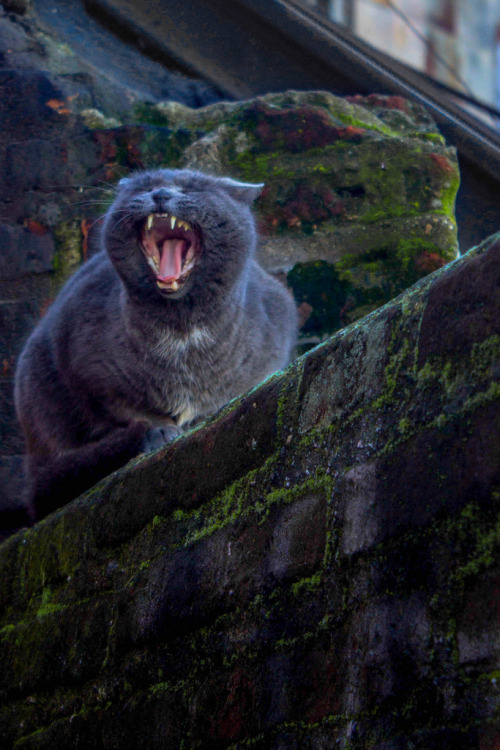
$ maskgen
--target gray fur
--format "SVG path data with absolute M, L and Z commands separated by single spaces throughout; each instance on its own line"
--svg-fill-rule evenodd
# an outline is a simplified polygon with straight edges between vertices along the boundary
M 261 188 L 186 170 L 159 170 L 139 173 L 119 184 L 115 200 L 106 215 L 102 233 L 103 250 L 86 263 L 68 282 L 29 339 L 18 362 L 15 393 L 17 412 L 26 438 L 27 454 L 28 503 L 34 517 L 40 517 L 73 497 L 144 449 L 156 448 L 174 437 L 184 426 L 212 412 L 289 362 L 297 329 L 296 307 L 288 291 L 258 265 L 254 257 L 257 231 L 249 206 Z M 161 291 L 139 245 L 139 227 L 152 212 L 168 212 L 195 226 L 201 241 L 201 257 L 184 286 L 177 293 Z

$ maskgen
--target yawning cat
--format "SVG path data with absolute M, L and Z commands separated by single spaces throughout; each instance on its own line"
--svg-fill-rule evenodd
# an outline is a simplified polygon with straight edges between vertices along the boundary
M 255 259 L 256 230 L 250 207 L 262 187 L 190 171 L 161 169 L 136 174 L 121 181 L 103 224 L 101 249 L 67 283 L 28 340 L 18 362 L 15 393 L 17 412 L 26 440 L 27 503 L 33 518 L 39 518 L 77 495 L 139 453 L 164 444 L 178 434 L 182 427 L 207 415 L 289 362 L 297 331 L 296 305 L 286 289 L 259 266 Z

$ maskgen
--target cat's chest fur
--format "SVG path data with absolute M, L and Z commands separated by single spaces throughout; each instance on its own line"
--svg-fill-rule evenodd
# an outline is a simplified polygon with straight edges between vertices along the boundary
M 207 374 L 207 367 L 223 369 L 215 337 L 208 328 L 201 326 L 195 327 L 183 335 L 169 331 L 163 332 L 149 349 L 141 364 L 137 362 L 134 372 L 142 371 L 142 384 L 144 401 L 136 411 L 135 416 L 149 418 L 154 424 L 161 424 L 163 418 L 173 418 L 180 427 L 216 408 L 227 400 L 228 390 L 223 378 L 215 379 Z

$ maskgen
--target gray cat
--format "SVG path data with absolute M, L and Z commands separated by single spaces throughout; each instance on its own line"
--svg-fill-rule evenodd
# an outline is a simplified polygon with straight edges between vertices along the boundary
M 40 518 L 74 497 L 137 454 L 165 444 L 187 425 L 214 411 L 290 361 L 297 326 L 296 307 L 289 292 L 258 265 L 254 257 L 256 230 L 250 207 L 262 187 L 190 171 L 164 169 L 136 174 L 119 182 L 116 198 L 104 218 L 101 250 L 70 279 L 29 338 L 17 365 L 15 396 L 17 412 L 26 440 L 27 502 L 32 518 Z

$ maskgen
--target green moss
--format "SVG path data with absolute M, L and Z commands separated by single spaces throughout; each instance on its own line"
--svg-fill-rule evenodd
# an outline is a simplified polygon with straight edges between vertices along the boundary
M 299 647 L 307 647 L 307 644 L 315 639 L 316 633 L 311 631 L 301 632 L 301 635 L 291 638 L 281 638 L 276 640 L 274 644 L 276 651 L 290 652 L 295 650 Z
M 357 264 L 359 258 L 359 254 L 349 253 L 345 252 L 336 264 L 336 268 L 338 272 L 340 277 L 343 278 L 342 274 L 349 272 L 352 278 L 352 274 L 350 271 L 351 267 Z
M 161 516 L 155 515 L 151 523 L 151 526 L 153 530 L 162 527 L 167 521 L 168 520 Z
M 50 587 L 45 587 L 42 594 L 40 605 L 36 613 L 36 617 L 40 618 L 45 616 L 49 614 L 63 610 L 66 608 L 64 605 L 52 602 L 52 593 Z
M 150 103 L 140 102 L 134 106 L 134 121 L 155 126 L 169 126 L 168 118 L 162 110 Z
M 235 168 L 243 180 L 250 182 L 267 182 L 271 176 L 280 176 L 280 172 L 274 164 L 274 172 L 270 167 L 273 158 L 271 154 L 255 154 L 249 151 L 236 154 L 232 161 Z
M 56 247 L 53 262 L 53 267 L 55 274 L 54 283 L 55 281 L 56 291 L 81 264 L 83 260 L 83 236 L 79 221 L 65 221 L 58 224 L 54 230 L 55 242 Z
M 171 168 L 179 167 L 182 155 L 184 151 L 195 139 L 191 133 L 184 129 L 180 129 L 172 133 L 166 128 L 156 127 L 152 127 L 142 132 L 142 138 L 139 146 L 141 167 L 152 168 L 160 166 Z M 133 168 L 137 166 L 129 161 L 129 165 Z
M 480 407 L 496 401 L 500 400 L 500 383 L 496 382 L 492 382 L 485 391 L 474 393 L 465 403 L 460 412 L 463 414 L 469 411 L 473 411 Z
M 459 184 L 458 173 L 430 174 L 427 162 L 431 153 L 431 146 L 412 144 L 411 148 L 406 140 L 399 141 L 395 140 L 371 149 L 361 144 L 357 151 L 361 164 L 358 176 L 366 192 L 365 207 L 360 216 L 365 223 L 379 221 L 384 218 L 418 215 L 429 212 L 445 214 L 454 220 L 454 203 Z M 442 208 L 436 208 L 435 201 L 438 196 Z
M 446 518 L 436 525 L 432 531 L 439 539 L 447 540 L 447 544 L 453 551 L 456 563 L 448 578 L 447 585 L 431 598 L 431 605 L 439 615 L 440 619 L 448 621 L 449 625 L 447 637 L 456 649 L 456 617 L 463 605 L 463 596 L 468 579 L 477 577 L 481 572 L 497 565 L 500 548 L 500 515 L 497 498 L 492 504 L 491 510 L 483 508 L 474 502 L 468 503 L 457 516 Z
M 418 384 L 420 388 L 425 389 L 438 386 L 443 390 L 443 398 L 452 399 L 454 394 L 463 387 L 464 373 L 468 373 L 468 378 L 475 381 L 479 384 L 485 377 L 489 377 L 494 366 L 500 356 L 500 337 L 495 335 L 482 342 L 477 342 L 473 344 L 470 357 L 465 359 L 463 354 L 460 359 L 452 358 L 444 361 L 438 357 L 428 359 L 416 374 Z M 468 410 L 476 405 L 494 400 L 497 396 L 497 390 L 495 382 L 489 383 L 486 391 L 481 391 L 479 387 L 462 408 Z
M 448 177 L 448 182 L 441 186 L 440 195 L 442 208 L 442 212 L 454 220 L 455 206 L 458 190 L 460 186 L 460 174 L 457 167 L 456 172 Z
M 404 177 L 404 164 L 401 159 L 410 160 L 416 156 L 411 153 L 402 152 L 395 155 L 383 148 L 375 151 L 365 147 L 360 147 L 358 156 L 360 163 L 357 178 L 363 186 L 366 196 L 365 209 L 361 212 L 361 217 L 364 222 L 374 221 L 394 216 L 401 216 L 403 212 L 411 211 L 407 205 Z
M 404 417 L 399 420 L 398 424 L 398 428 L 400 432 L 403 436 L 410 434 L 412 430 L 411 429 L 412 424 L 411 421 L 406 417 Z
M 292 424 L 299 397 L 300 383 L 303 372 L 303 364 L 296 358 L 290 365 L 288 369 L 287 378 L 283 380 L 282 386 L 279 393 L 277 405 L 276 422 L 277 446 L 281 447 L 283 444 L 288 445 L 293 441 L 293 429 Z
M 426 360 L 425 364 L 418 370 L 417 375 L 418 382 L 420 387 L 425 388 L 429 384 L 439 378 L 439 374 L 436 369 L 436 368 L 432 366 L 430 360 Z
M 326 474 L 323 467 L 318 467 L 312 475 L 306 480 L 299 484 L 292 484 L 287 480 L 285 480 L 285 487 L 280 488 L 270 492 L 265 496 L 265 502 L 262 507 L 263 516 L 267 517 L 271 506 L 277 503 L 289 504 L 311 493 L 316 493 L 323 494 L 327 496 L 331 493 L 333 482 L 332 478 Z
M 261 469 L 254 470 L 234 483 L 222 493 L 208 503 L 192 511 L 176 510 L 173 514 L 174 520 L 181 525 L 183 536 L 183 546 L 187 546 L 233 523 L 237 520 L 255 514 L 260 525 L 266 520 L 273 507 L 278 504 L 288 504 L 312 492 L 324 492 L 331 488 L 332 479 L 320 470 L 300 484 L 291 484 L 286 478 L 284 487 L 262 494 L 260 488 L 267 485 L 266 478 L 274 465 L 276 458 L 272 456 Z
M 437 143 L 440 145 L 446 145 L 445 139 L 440 133 L 434 132 L 425 132 L 418 131 L 406 133 L 408 137 L 417 137 L 423 140 L 432 142 Z
M 350 245 L 361 249 L 353 263 L 332 267 L 337 278 L 324 279 L 323 287 L 310 290 L 314 304 L 299 293 L 300 301 L 312 305 L 313 310 L 305 324 L 304 337 L 322 337 L 359 318 L 398 294 L 453 254 L 456 243 L 451 227 L 415 219 L 451 210 L 457 185 L 447 164 L 454 158 L 451 151 L 440 161 L 442 137 L 436 132 L 429 132 L 430 122 L 426 121 L 419 131 L 419 114 L 410 109 L 400 116 L 401 126 L 390 127 L 372 112 L 370 102 L 356 104 L 318 92 L 297 94 L 289 93 L 259 97 L 257 101 L 213 105 L 196 111 L 176 104 L 164 104 L 141 110 L 141 116 L 150 122 L 171 127 L 168 148 L 164 153 L 164 163 L 178 164 L 183 149 L 196 139 L 224 125 L 228 141 L 221 159 L 235 176 L 244 180 L 266 182 L 266 191 L 257 204 L 261 220 L 271 235 L 314 236 L 318 233 L 336 232 L 345 225 L 356 226 L 356 236 L 347 233 Z M 310 117 L 325 127 L 325 145 L 313 147 L 314 139 L 304 139 L 300 133 Z M 361 128 L 368 134 L 356 145 L 334 135 L 347 127 Z M 443 191 L 448 191 L 444 207 L 434 206 Z M 155 149 L 147 147 L 148 159 L 153 159 Z M 407 129 L 413 118 L 416 122 L 410 134 Z M 185 141 L 175 144 L 182 133 Z M 391 226 L 381 226 L 392 219 Z
M 302 335 L 306 336 L 333 332 L 339 329 L 344 322 L 341 317 L 350 288 L 348 282 L 340 279 L 335 265 L 330 264 L 325 261 L 319 260 L 306 263 L 296 264 L 287 276 L 287 284 L 292 290 L 297 304 L 307 303 L 311 308 L 311 313 L 307 320 L 302 327 Z
M 184 692 L 192 687 L 187 679 L 182 679 L 176 682 L 160 682 L 150 686 L 148 690 L 150 694 L 154 695 L 167 692 L 168 693 Z
M 390 356 L 389 361 L 385 368 L 385 386 L 383 392 L 372 404 L 373 408 L 378 409 L 383 408 L 394 403 L 394 397 L 397 397 L 398 406 L 401 407 L 402 402 L 407 400 L 409 393 L 401 390 L 398 386 L 400 383 L 399 375 L 411 351 L 411 341 L 406 337 L 402 342 L 398 351 L 393 351 L 396 341 L 399 342 L 397 329 L 393 331 L 393 338 L 389 345 L 388 349 Z
M 322 576 L 321 572 L 318 572 L 313 575 L 309 577 L 301 579 L 292 584 L 291 591 L 293 596 L 299 596 L 306 592 L 310 592 L 316 589 L 321 585 L 322 580 Z
M 471 559 L 459 569 L 458 575 L 464 577 L 476 575 L 481 571 L 489 568 L 498 561 L 498 554 L 500 550 L 500 513 L 493 527 L 485 529 L 478 523 L 474 524 L 471 548 Z M 468 521 L 476 519 L 470 517 L 462 514 Z
M 396 201 L 388 201 L 387 204 L 383 207 L 376 205 L 362 213 L 361 218 L 364 224 L 372 224 L 392 218 L 404 218 L 421 215 L 421 211 L 417 208 L 406 204 L 407 203 L 398 205 Z
M 429 240 L 419 236 L 412 236 L 414 237 L 402 238 L 400 239 L 396 248 L 395 255 L 397 260 L 401 265 L 404 274 L 409 270 L 410 263 L 414 261 L 417 256 L 423 252 L 430 253 L 434 253 L 438 256 L 442 255 L 441 249 Z
M 500 685 L 500 670 L 495 670 L 491 672 L 488 672 L 490 673 L 480 675 L 479 679 L 494 683 L 499 683 Z
M 5 640 L 3 639 L 8 640 L 15 630 L 16 626 L 13 624 L 8 624 L 0 628 L 0 639 Z
M 367 111 L 360 107 L 354 106 L 345 100 L 339 99 L 334 106 L 327 107 L 334 120 L 348 126 L 365 129 L 391 137 L 396 137 L 400 134 L 383 123 L 381 119 L 371 116 L 367 117 Z
M 471 365 L 476 373 L 484 375 L 492 369 L 500 357 L 500 336 L 494 335 L 480 343 L 474 343 L 471 356 Z
M 19 595 L 28 606 L 28 613 L 34 617 L 39 606 L 42 591 L 50 585 L 53 589 L 63 581 L 70 581 L 76 577 L 82 562 L 82 549 L 85 549 L 87 554 L 91 554 L 94 547 L 91 529 L 85 524 L 80 525 L 74 524 L 74 517 L 61 513 L 55 518 L 42 522 L 27 533 L 19 554 L 17 582 Z

